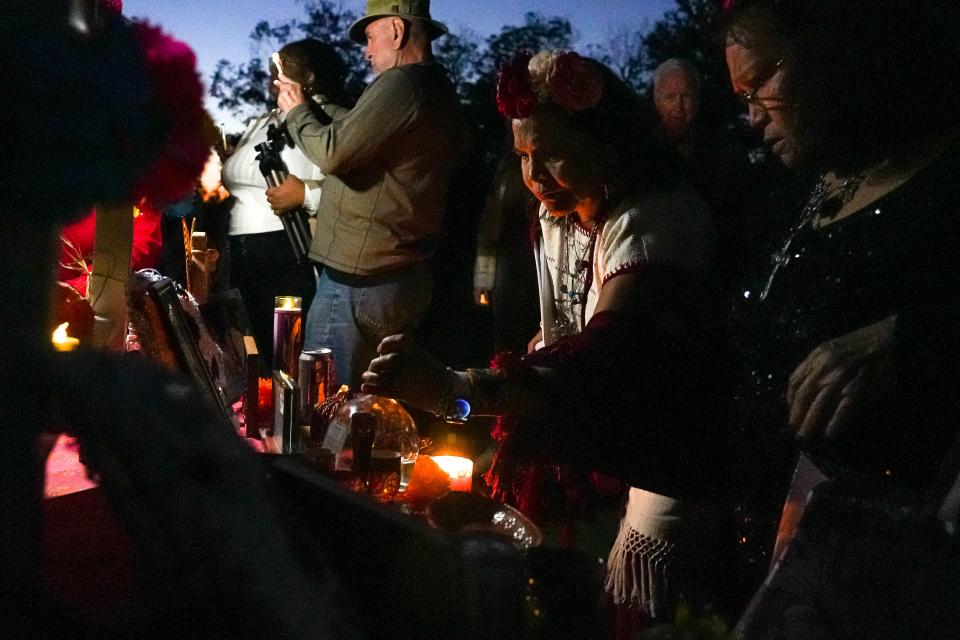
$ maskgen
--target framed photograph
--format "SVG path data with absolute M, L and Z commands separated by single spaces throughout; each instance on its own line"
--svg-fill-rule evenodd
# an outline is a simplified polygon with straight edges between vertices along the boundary
M 241 296 L 236 288 L 210 294 L 205 302 L 199 305 L 200 313 L 213 339 L 220 347 L 222 354 L 219 385 L 228 401 L 237 401 L 247 390 L 248 349 L 244 345 L 244 336 L 253 336 L 253 330 Z
M 843 637 L 878 638 L 877 628 L 887 631 L 900 614 L 909 619 L 912 604 L 924 598 L 902 599 L 904 584 L 914 590 L 944 584 L 928 578 L 941 567 L 956 564 L 942 562 L 941 550 L 926 557 L 903 552 L 913 546 L 907 540 L 921 523 L 922 505 L 908 492 L 900 491 L 883 480 L 839 465 L 834 461 L 801 453 L 783 511 L 771 568 L 735 628 L 736 636 L 745 640 L 766 640 L 773 638 Z M 926 602 L 941 602 L 944 591 L 927 596 Z M 833 628 L 842 619 L 843 629 Z M 929 543 L 933 549 L 937 543 L 933 537 Z M 918 637 L 931 637 L 921 632 Z
M 267 419 L 263 414 L 267 411 L 260 408 L 260 386 L 259 369 L 260 357 L 254 337 L 246 334 L 243 338 L 246 359 L 246 389 L 244 393 L 243 404 L 245 433 L 246 437 L 260 440 L 262 436 L 260 431 L 262 423 L 266 423 Z
M 298 410 L 299 404 L 299 388 L 295 380 L 284 371 L 274 370 L 273 378 L 274 422 L 272 436 L 275 446 L 275 450 L 282 454 L 298 453 L 300 451 Z
M 152 270 L 143 270 L 132 275 L 128 303 L 130 321 L 134 328 L 142 354 L 171 370 L 182 372 L 191 378 L 203 394 L 228 422 L 232 424 L 230 405 L 217 378 L 222 375 L 222 352 L 209 331 L 198 309 L 190 297 L 182 298 L 183 294 L 171 280 Z

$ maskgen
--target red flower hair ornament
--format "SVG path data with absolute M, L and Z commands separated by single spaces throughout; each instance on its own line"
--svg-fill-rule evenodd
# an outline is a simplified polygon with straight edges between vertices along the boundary
M 528 65 L 532 56 L 529 52 L 521 51 L 508 62 L 502 63 L 498 73 L 496 88 L 496 99 L 498 111 L 507 118 L 524 118 L 529 116 L 533 111 L 537 103 L 537 97 L 532 90 Z
M 577 112 L 597 106 L 603 95 L 603 83 L 599 71 L 593 63 L 574 52 L 543 51 L 532 57 L 527 51 L 519 53 L 508 63 L 502 65 L 498 74 L 496 99 L 499 112 L 507 118 L 516 119 L 529 117 L 538 104 L 552 103 L 568 112 Z

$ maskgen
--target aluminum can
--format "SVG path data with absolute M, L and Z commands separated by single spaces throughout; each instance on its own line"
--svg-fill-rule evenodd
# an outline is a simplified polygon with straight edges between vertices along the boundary
M 300 409 L 299 414 L 301 423 L 309 424 L 314 407 L 336 391 L 332 351 L 328 347 L 315 350 L 304 351 L 300 354 L 297 381 L 300 388 Z

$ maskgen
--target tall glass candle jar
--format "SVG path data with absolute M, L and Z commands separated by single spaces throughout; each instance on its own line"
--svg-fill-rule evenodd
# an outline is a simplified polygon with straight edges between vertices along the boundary
M 279 296 L 275 298 L 272 365 L 272 369 L 283 371 L 295 379 L 298 377 L 299 359 L 302 348 L 303 335 L 302 330 L 302 298 L 294 296 Z

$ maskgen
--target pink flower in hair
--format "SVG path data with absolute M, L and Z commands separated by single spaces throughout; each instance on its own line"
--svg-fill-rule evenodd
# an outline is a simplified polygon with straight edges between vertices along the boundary
M 509 118 L 526 118 L 532 114 L 537 105 L 551 102 L 565 111 L 573 113 L 596 107 L 603 97 L 603 81 L 597 65 L 574 52 L 544 51 L 532 56 L 526 52 L 519 53 L 508 63 L 502 65 L 498 75 L 496 100 L 499 112 Z
M 554 103 L 566 111 L 575 112 L 595 107 L 601 100 L 603 92 L 603 86 L 602 79 L 598 70 L 594 64 L 574 52 L 566 52 L 557 56 L 548 83 L 550 90 L 550 97 Z
M 122 14 L 123 4 L 122 0 L 100 0 L 100 4 L 101 8 L 111 11 L 117 14 Z

